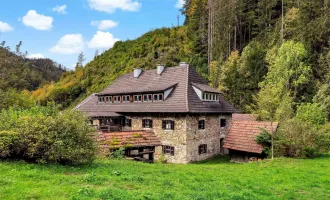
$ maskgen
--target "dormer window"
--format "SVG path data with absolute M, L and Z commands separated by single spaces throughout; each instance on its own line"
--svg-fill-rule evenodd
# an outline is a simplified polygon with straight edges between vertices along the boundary
M 146 102 L 152 102 L 152 95 L 150 94 L 146 94 L 144 95 L 143 96 L 143 101 Z
M 142 95 L 134 95 L 134 102 L 142 102 Z
M 122 102 L 126 103 L 129 102 L 130 102 L 130 96 L 129 95 L 126 95 L 122 96 Z
M 109 97 L 105 97 L 105 103 L 109 103 L 110 101 L 109 102 Z
M 163 101 L 163 94 L 154 94 L 153 99 L 155 101 Z
M 104 97 L 98 97 L 98 102 L 100 103 L 104 103 Z
M 205 101 L 218 101 L 219 99 L 219 95 L 218 94 L 208 93 L 203 93 L 202 96 L 202 100 Z
M 113 99 L 114 104 L 115 103 L 119 103 L 120 101 L 120 96 L 114 96 Z

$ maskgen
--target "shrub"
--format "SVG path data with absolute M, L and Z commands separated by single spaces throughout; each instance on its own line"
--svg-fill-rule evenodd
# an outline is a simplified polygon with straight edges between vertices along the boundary
M 297 157 L 306 158 L 316 157 L 317 156 L 324 152 L 324 146 L 327 143 L 322 143 L 319 141 L 324 141 L 322 138 L 324 137 L 315 126 L 297 119 L 293 119 L 282 123 L 277 132 L 275 136 L 275 153 L 279 156 Z
M 20 152 L 21 146 L 20 139 L 21 139 L 19 134 L 15 132 L 9 131 L 0 131 L 0 158 L 12 157 L 17 156 Z
M 0 131 L 2 131 L 0 135 L 1 154 L 3 158 L 8 157 L 18 159 L 23 159 L 33 161 L 40 163 L 46 163 L 48 162 L 66 164 L 74 164 L 87 163 L 92 161 L 96 155 L 97 149 L 95 141 L 95 129 L 90 126 L 88 120 L 81 113 L 74 111 L 70 111 L 58 112 L 57 107 L 50 106 L 46 108 L 42 107 L 35 107 L 28 110 L 16 110 L 11 109 L 7 111 L 3 111 L 0 115 L 0 123 L 5 122 L 0 125 Z

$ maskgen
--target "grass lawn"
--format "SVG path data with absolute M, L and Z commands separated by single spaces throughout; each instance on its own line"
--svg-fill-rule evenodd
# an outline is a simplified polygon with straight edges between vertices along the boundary
M 310 160 L 281 158 L 274 161 L 264 161 L 256 163 L 234 164 L 229 162 L 227 157 L 218 157 L 211 160 L 193 164 L 183 165 L 165 164 L 148 164 L 122 160 L 98 160 L 90 165 L 75 167 L 52 165 L 45 165 L 27 164 L 23 162 L 0 162 L 0 199 L 110 199 L 226 199 L 330 199 L 330 157 L 324 157 Z

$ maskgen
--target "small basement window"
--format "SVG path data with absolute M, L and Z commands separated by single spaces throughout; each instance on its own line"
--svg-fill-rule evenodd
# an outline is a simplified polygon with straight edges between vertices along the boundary
M 198 123 L 198 129 L 201 130 L 205 129 L 205 120 L 199 120 Z
M 172 146 L 163 146 L 163 153 L 169 155 L 174 156 L 174 147 Z
M 220 127 L 226 127 L 226 119 L 220 119 Z
M 152 128 L 153 127 L 153 123 L 151 119 L 142 119 L 142 127 L 145 128 Z
M 203 144 L 199 145 L 199 154 L 203 154 L 207 153 L 207 144 Z
M 174 130 L 174 124 L 175 124 L 173 120 L 163 120 L 162 123 L 162 128 L 165 130 Z

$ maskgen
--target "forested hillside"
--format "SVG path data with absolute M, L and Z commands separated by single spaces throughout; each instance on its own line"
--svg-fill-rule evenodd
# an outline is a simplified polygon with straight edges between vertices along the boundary
M 0 47 L 0 91 L 6 91 L 12 89 L 16 89 L 17 91 L 28 90 L 32 91 L 36 89 L 43 84 L 54 81 L 58 81 L 65 70 L 59 65 L 49 59 L 30 59 L 26 58 L 25 54 L 20 52 L 19 49 L 21 42 L 16 48 L 16 52 L 11 52 L 8 47 L 4 47 L 4 41 Z
M 149 32 L 137 39 L 116 43 L 113 48 L 98 56 L 84 67 L 79 67 L 73 72 L 67 72 L 58 83 L 45 85 L 31 94 L 34 99 L 44 104 L 49 101 L 54 101 L 67 107 L 78 102 L 91 93 L 100 91 L 123 73 L 131 72 L 135 68 L 150 69 L 155 67 L 158 62 L 170 66 L 176 65 L 181 61 L 189 62 L 200 74 L 209 79 L 211 85 L 221 90 L 227 100 L 243 112 L 262 112 L 266 109 L 264 103 L 272 100 L 274 103 L 266 118 L 272 118 L 278 120 L 293 117 L 298 107 L 307 103 L 317 103 L 328 115 L 330 108 L 330 88 L 329 84 L 330 52 L 329 47 L 330 37 L 330 17 L 329 0 L 319 0 L 315 1 L 303 0 L 289 0 L 284 2 L 283 7 L 281 0 L 238 0 L 229 2 L 224 0 L 188 0 L 182 11 L 186 16 L 185 25 L 181 27 L 157 29 Z

